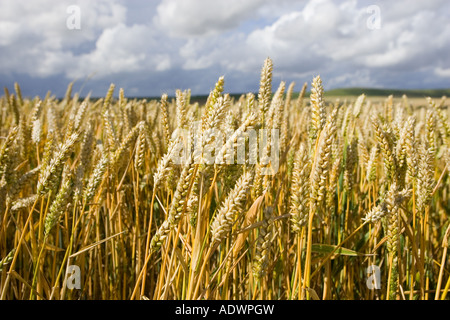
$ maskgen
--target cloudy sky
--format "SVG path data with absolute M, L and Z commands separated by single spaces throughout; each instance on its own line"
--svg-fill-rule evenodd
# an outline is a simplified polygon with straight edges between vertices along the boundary
M 193 94 L 207 94 L 221 74 L 225 76 L 225 91 L 232 93 L 257 91 L 261 67 L 265 58 L 272 57 L 274 64 L 274 86 L 282 80 L 297 83 L 296 90 L 300 90 L 301 84 L 320 73 L 326 89 L 342 87 L 427 88 L 450 88 L 450 4 L 449 0 L 405 1 L 346 0 L 342 1 L 320 0 L 152 0 L 0 0 L 0 86 L 12 90 L 14 82 L 19 82 L 25 95 L 45 95 L 49 89 L 57 96 L 63 95 L 68 83 L 75 80 L 74 89 L 84 95 L 91 91 L 94 96 L 104 96 L 110 83 L 123 88 L 127 96 L 158 96 L 166 92 L 173 96 L 176 89 L 191 89 Z

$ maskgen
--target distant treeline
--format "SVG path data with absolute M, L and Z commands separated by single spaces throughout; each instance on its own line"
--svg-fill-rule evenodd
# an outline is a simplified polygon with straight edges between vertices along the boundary
M 343 88 L 339 89 L 335 89 L 324 92 L 325 97 L 354 96 L 358 96 L 364 93 L 369 97 L 377 97 L 381 96 L 385 97 L 392 95 L 396 98 L 400 98 L 405 95 L 411 98 L 426 98 L 424 97 L 440 98 L 443 96 L 450 96 L 450 89 L 407 89 L 409 90 L 401 89 L 387 89 L 365 88 Z M 205 103 L 207 99 L 208 95 L 200 95 L 196 96 L 191 96 L 191 103 L 197 102 L 201 105 Z M 236 100 L 240 98 L 241 94 L 230 94 L 230 96 Z M 298 97 L 298 92 L 294 92 L 292 98 L 295 99 Z M 309 91 L 304 95 L 309 98 L 310 92 Z M 258 93 L 254 93 L 256 97 Z
M 333 89 L 325 92 L 324 97 L 335 97 L 358 96 L 364 93 L 369 97 L 378 97 L 382 96 L 385 97 L 392 95 L 396 98 L 400 98 L 404 95 L 410 98 L 426 98 L 424 97 L 440 98 L 444 96 L 450 96 L 450 89 L 387 89 L 365 88 L 342 88 L 338 89 Z M 191 103 L 198 102 L 200 106 L 205 103 L 208 97 L 207 95 L 191 95 Z M 161 97 L 128 97 L 128 100 L 138 99 L 159 100 Z M 230 95 L 234 100 L 238 100 L 242 94 L 241 93 L 231 94 Z M 295 99 L 298 97 L 298 92 L 294 92 L 292 98 Z M 308 91 L 304 96 L 309 97 L 311 91 Z M 169 96 L 169 99 L 175 99 L 175 96 Z M 257 97 L 259 93 L 254 92 L 255 96 Z M 90 98 L 93 100 L 97 100 L 99 98 Z

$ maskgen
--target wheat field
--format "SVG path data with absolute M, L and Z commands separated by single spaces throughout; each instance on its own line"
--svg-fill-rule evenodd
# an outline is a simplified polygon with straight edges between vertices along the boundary
M 12 94 L 7 88 L 0 100 L 0 299 L 120 299 L 313 300 L 448 300 L 450 281 L 448 254 L 450 227 L 450 174 L 450 130 L 446 99 L 424 99 L 419 103 L 411 103 L 406 96 L 373 101 L 364 95 L 351 100 L 325 99 L 320 75 L 297 89 L 295 83 L 272 83 L 273 64 L 269 57 L 262 66 L 259 92 L 244 94 L 236 100 L 224 91 L 225 78 L 220 76 L 205 104 L 192 103 L 189 89 L 165 94 L 159 100 L 127 99 L 124 91 L 112 85 L 103 99 L 80 98 L 69 85 L 65 99 L 57 99 L 49 93 L 46 97 L 24 98 L 17 83 Z M 239 162 L 229 150 L 245 151 Z M 74 265 L 80 272 L 72 273 Z

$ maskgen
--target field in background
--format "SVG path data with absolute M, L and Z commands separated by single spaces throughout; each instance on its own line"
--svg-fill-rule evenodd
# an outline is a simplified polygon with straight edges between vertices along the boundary
M 362 94 L 364 94 L 374 102 L 383 101 L 389 96 L 393 95 L 395 101 L 399 101 L 404 94 L 409 98 L 410 102 L 415 104 L 415 101 L 424 103 L 425 105 L 427 97 L 431 97 L 436 99 L 440 99 L 444 96 L 450 96 L 450 89 L 430 89 L 426 90 L 412 89 L 396 89 L 392 90 L 386 89 L 362 88 L 343 88 L 339 89 L 335 89 L 327 91 L 324 91 L 324 96 L 327 100 L 332 101 L 338 99 L 342 101 L 346 100 L 354 100 Z M 200 105 L 204 105 L 208 99 L 208 95 L 194 95 L 190 97 L 192 104 L 196 102 Z M 138 99 L 157 100 L 159 97 L 135 97 Z M 238 100 L 242 94 L 236 93 L 230 95 L 230 97 Z M 292 92 L 292 99 L 298 99 L 299 92 Z M 312 92 L 308 91 L 304 93 L 304 98 L 309 98 L 310 93 Z M 175 95 L 169 95 L 169 98 L 175 98 Z M 129 97 L 130 99 L 134 99 L 134 97 Z M 257 95 L 259 93 L 252 93 Z
M 284 82 L 272 84 L 272 61 L 267 58 L 261 72 L 259 93 L 233 96 L 223 92 L 225 78 L 220 77 L 210 95 L 202 100 L 191 97 L 189 90 L 177 90 L 173 99 L 165 95 L 157 99 L 132 99 L 113 85 L 102 99 L 80 99 L 69 86 L 65 99 L 57 100 L 49 95 L 31 100 L 23 97 L 18 84 L 0 98 L 0 299 L 249 299 L 418 300 L 449 299 L 450 280 L 448 247 L 450 243 L 450 134 L 448 102 L 439 95 L 429 99 L 421 95 L 432 92 L 420 91 L 418 96 L 365 95 L 349 91 L 324 93 L 320 76 L 301 88 Z M 244 145 L 245 154 L 243 164 L 226 152 L 237 149 Z M 119 91 L 119 99 L 113 99 L 114 91 Z
M 357 97 L 363 94 L 371 98 L 376 97 L 387 97 L 392 95 L 396 98 L 401 98 L 404 94 L 409 98 L 424 98 L 429 97 L 436 98 L 440 98 L 444 96 L 448 96 L 450 93 L 450 89 L 408 89 L 405 90 L 401 89 L 385 89 L 363 88 L 347 88 L 345 89 L 341 88 L 327 91 L 324 93 L 325 97 L 332 96 L 350 96 Z

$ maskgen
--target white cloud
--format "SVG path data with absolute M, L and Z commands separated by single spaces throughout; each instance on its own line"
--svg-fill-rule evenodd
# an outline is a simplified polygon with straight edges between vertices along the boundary
M 440 76 L 441 77 L 450 78 L 450 68 L 446 69 L 441 68 L 439 67 L 434 70 L 436 75 Z
M 20 26 L 17 24 L 13 22 L 9 21 L 0 21 L 0 46 L 5 46 L 9 45 L 19 36 L 20 32 Z
M 173 36 L 185 37 L 211 35 L 215 34 L 238 27 L 240 23 L 253 14 L 256 9 L 265 4 L 269 0 L 213 0 L 185 0 L 181 1 L 175 0 L 163 0 L 157 8 L 158 14 L 154 21 Z
M 94 1 L 83 0 L 75 1 L 65 1 L 37 0 L 30 1 L 18 0 L 12 1 L 2 0 L 0 4 L 0 49 L 3 53 L 0 62 L 0 67 L 5 72 L 27 73 L 31 75 L 44 77 L 61 73 L 72 66 L 75 62 L 75 53 L 78 47 L 94 41 L 105 30 L 125 21 L 126 8 L 117 1 L 108 1 L 104 0 Z M 66 10 L 68 6 L 75 4 L 80 7 L 81 30 L 68 30 L 66 21 L 69 16 Z
M 45 77 L 61 74 L 65 74 L 68 79 L 83 78 L 93 74 L 97 77 L 105 77 L 115 74 L 126 72 L 130 73 L 142 70 L 150 70 L 163 71 L 171 68 L 171 59 L 169 54 L 164 51 L 168 48 L 158 41 L 158 34 L 151 25 L 126 25 L 126 18 L 127 8 L 120 2 L 115 0 L 111 1 L 104 0 L 92 1 L 85 0 L 73 1 L 68 0 L 64 1 L 37 0 L 29 1 L 18 0 L 16 1 L 0 1 L 0 48 L 2 55 L 0 66 L 3 72 L 25 73 L 32 76 Z M 70 15 L 66 10 L 68 6 L 74 4 L 80 7 L 81 30 L 68 30 L 66 20 Z
M 3 45 L 18 45 L 22 41 L 31 39 L 35 42 L 45 41 L 48 45 L 49 49 L 58 49 L 62 47 L 75 47 L 85 41 L 94 40 L 105 29 L 124 22 L 126 14 L 126 8 L 116 0 L 109 1 L 105 0 L 92 1 L 86 0 L 65 0 L 61 1 L 43 0 L 35 0 L 31 1 L 21 0 L 0 0 L 0 21 L 8 24 L 8 28 L 14 31 L 14 37 L 7 32 L 0 33 L 0 42 Z M 66 10 L 71 5 L 76 5 L 80 7 L 81 26 L 81 30 L 73 31 L 67 29 L 66 20 L 70 15 Z
M 93 73 L 100 77 L 125 72 L 130 73 L 142 70 L 152 70 L 163 71 L 169 69 L 171 64 L 169 55 L 159 50 L 157 44 L 151 45 L 155 36 L 151 28 L 147 26 L 139 25 L 135 25 L 128 27 L 122 23 L 112 28 L 106 28 L 96 42 L 95 50 L 85 54 L 76 57 L 76 63 L 69 73 L 69 77 L 81 77 Z
M 191 39 L 181 50 L 182 56 L 187 59 L 185 67 L 205 68 L 217 64 L 235 70 L 254 70 L 260 66 L 265 57 L 269 56 L 274 60 L 275 72 L 285 77 L 315 73 L 328 74 L 332 85 L 357 85 L 358 80 L 365 84 L 375 84 L 378 80 L 370 79 L 380 70 L 398 71 L 401 79 L 401 72 L 422 71 L 435 64 L 443 64 L 450 67 L 448 55 L 443 52 L 450 52 L 450 43 L 446 39 L 450 39 L 450 26 L 448 20 L 449 5 L 443 6 L 443 1 L 415 2 L 411 7 L 402 12 L 401 8 L 407 6 L 405 0 L 400 4 L 394 4 L 392 11 L 387 6 L 381 7 L 382 29 L 372 30 L 367 27 L 367 20 L 370 16 L 365 7 L 352 0 L 338 3 L 330 0 L 309 0 L 302 10 L 286 12 L 271 24 L 253 30 L 242 39 L 234 34 L 209 41 L 204 39 Z M 357 77 L 350 80 L 349 75 Z
M 218 76 L 230 74 L 243 87 L 258 86 L 259 72 L 264 59 L 269 56 L 274 60 L 276 79 L 305 81 L 320 73 L 326 87 L 394 85 L 398 87 L 428 85 L 441 86 L 445 82 L 449 87 L 450 53 L 450 2 L 443 0 L 415 1 L 344 0 L 339 2 L 330 0 L 282 0 L 278 1 L 258 0 L 164 0 L 150 5 L 135 1 L 115 0 L 61 0 L 0 0 L 0 75 L 23 74 L 32 77 L 47 78 L 53 76 L 63 76 L 70 80 L 84 78 L 95 73 L 94 81 L 130 81 L 135 93 L 146 79 L 152 83 L 183 83 L 206 93 L 214 83 L 209 84 L 201 75 L 215 80 Z M 78 5 L 81 10 L 81 30 L 69 30 L 66 26 L 68 5 Z M 369 5 L 378 5 L 381 11 L 381 29 L 371 30 L 366 26 L 370 14 L 366 10 Z

